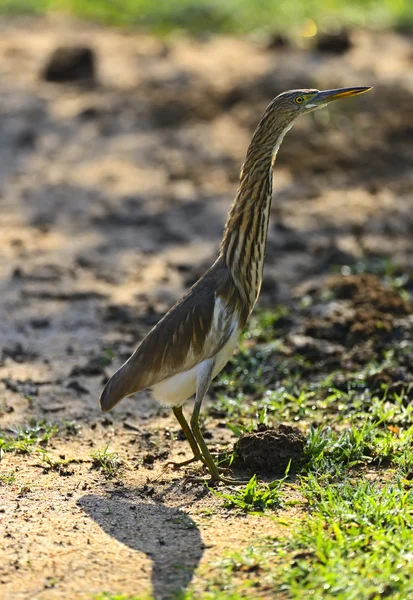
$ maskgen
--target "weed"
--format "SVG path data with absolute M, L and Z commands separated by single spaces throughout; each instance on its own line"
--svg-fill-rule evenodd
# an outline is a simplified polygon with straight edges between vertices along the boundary
M 257 572 L 261 570 L 262 562 L 262 554 L 258 553 L 256 547 L 251 546 L 242 551 L 233 552 L 226 555 L 219 563 L 219 567 L 227 573 L 232 574 L 239 572 Z
M 280 306 L 272 310 L 266 310 L 257 311 L 252 317 L 248 329 L 243 335 L 241 340 L 241 344 L 247 340 L 253 340 L 255 343 L 270 342 L 272 346 L 279 336 L 279 333 L 290 325 L 289 310 L 284 306 Z
M 229 593 L 226 591 L 213 590 L 215 591 L 207 591 L 202 594 L 202 600 L 245 600 L 245 594 Z M 93 596 L 91 600 L 156 600 L 152 595 L 144 595 L 134 596 L 119 594 L 113 594 L 105 592 Z M 199 594 L 189 590 L 176 593 L 168 596 L 171 600 L 199 600 Z
M 58 425 L 50 423 L 44 420 L 31 420 L 28 426 L 24 427 L 17 427 L 10 435 L 0 431 L 0 453 L 3 452 L 29 453 L 36 449 L 39 445 L 45 446 L 53 435 L 58 431 Z
M 321 473 L 340 472 L 342 466 L 349 468 L 362 464 L 388 465 L 393 464 L 403 466 L 403 471 L 406 476 L 410 471 L 410 466 L 413 462 L 412 442 L 413 438 L 413 427 L 403 430 L 393 427 L 381 428 L 379 423 L 365 424 L 359 428 L 355 427 L 347 428 L 340 435 L 329 428 L 311 428 L 305 450 L 305 454 L 307 459 L 306 470 Z
M 79 435 L 81 431 L 81 425 L 77 422 L 72 420 L 68 420 L 66 421 L 62 421 L 60 429 L 62 431 L 68 435 L 73 436 Z
M 219 392 L 225 388 L 226 395 L 235 396 L 241 394 L 264 393 L 266 386 L 266 377 L 263 368 L 269 361 L 270 348 L 263 349 L 251 348 L 247 350 L 241 349 L 235 357 L 230 361 L 215 385 L 215 389 Z
M 214 494 L 223 499 L 225 508 L 238 508 L 245 512 L 262 512 L 267 509 L 274 509 L 282 507 L 282 485 L 288 473 L 289 467 L 286 472 L 286 476 L 282 479 L 274 481 L 269 484 L 258 484 L 256 475 L 253 475 L 245 487 L 237 489 L 232 493 L 223 493 L 213 489 Z
M 153 597 L 148 595 L 142 596 L 134 596 L 119 594 L 112 594 L 107 592 L 103 592 L 103 593 L 93 596 L 93 600 L 153 600 Z
M 134 596 L 119 594 L 112 594 L 107 592 L 103 592 L 103 593 L 93 596 L 93 600 L 153 600 L 153 597 L 148 595 L 142 596 L 143 595 L 138 596 L 132 595 Z
M 109 452 L 109 444 L 102 450 L 95 451 L 91 456 L 93 460 L 92 467 L 103 471 L 107 477 L 111 477 L 115 476 L 118 471 L 123 463 L 123 459 L 120 458 L 117 453 L 113 452 Z
M 14 483 L 15 481 L 15 473 L 13 470 L 12 472 L 3 474 L 0 474 L 0 484 L 6 485 L 10 485 Z
M 57 458 L 52 457 L 47 451 L 43 449 L 38 449 L 41 455 L 42 465 L 45 471 L 45 472 L 52 471 L 58 472 L 62 476 L 68 476 L 73 474 L 75 472 L 68 466 L 74 463 L 84 462 L 85 461 L 73 458 L 66 459 L 61 457 Z

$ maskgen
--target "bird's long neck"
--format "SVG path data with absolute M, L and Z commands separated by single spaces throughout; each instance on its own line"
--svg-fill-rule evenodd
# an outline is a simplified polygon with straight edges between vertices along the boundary
M 248 150 L 246 159 L 241 170 L 239 186 L 235 199 L 231 207 L 225 228 L 220 250 L 220 254 L 231 271 L 234 282 L 244 300 L 248 305 L 248 311 L 252 309 L 259 295 L 262 281 L 263 269 L 272 196 L 272 171 L 277 152 L 283 138 L 290 125 L 284 126 L 277 131 L 266 127 L 265 114 L 254 135 Z

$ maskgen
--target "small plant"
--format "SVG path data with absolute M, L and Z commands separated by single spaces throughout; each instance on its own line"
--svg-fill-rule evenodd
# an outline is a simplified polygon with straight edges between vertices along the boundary
M 39 449 L 40 455 L 41 453 L 42 466 L 45 472 L 54 471 L 58 473 L 62 476 L 72 475 L 74 471 L 68 466 L 74 463 L 82 462 L 84 461 L 72 458 L 67 459 L 62 457 L 56 458 L 52 457 L 47 451 L 43 449 Z
M 276 575 L 282 582 L 282 590 L 288 592 L 288 597 L 301 598 L 312 597 L 314 589 L 323 590 L 322 594 L 313 597 L 344 600 L 351 599 L 370 599 L 382 597 L 398 599 L 411 598 L 413 590 L 411 576 L 411 530 L 413 523 L 413 494 L 411 489 L 407 489 L 397 480 L 386 485 L 381 482 L 374 482 L 352 478 L 341 478 L 339 482 L 326 485 L 316 475 L 311 474 L 302 481 L 302 490 L 309 503 L 310 509 L 309 516 L 301 522 L 293 536 L 286 544 L 290 551 L 290 559 L 280 566 L 280 571 Z
M 103 592 L 103 593 L 93 596 L 93 600 L 152 600 L 153 596 L 134 596 L 119 594 L 111 594 L 107 592 Z
M 12 472 L 5 474 L 1 474 L 0 477 L 0 485 L 10 485 L 14 483 L 15 479 L 15 473 L 13 470 Z
M 119 469 L 123 463 L 123 459 L 120 458 L 117 453 L 113 452 L 109 452 L 109 443 L 103 450 L 99 450 L 93 453 L 92 454 L 93 463 L 92 466 L 93 468 L 102 470 L 107 477 L 113 477 Z
M 290 323 L 289 311 L 285 306 L 280 306 L 272 310 L 264 310 L 258 311 L 252 318 L 249 327 L 242 337 L 243 340 L 248 340 L 252 338 L 254 341 L 261 342 L 272 342 L 278 337 L 277 333 Z
M 24 427 L 17 427 L 11 435 L 0 431 L 0 452 L 14 452 L 23 454 L 32 452 L 38 445 L 46 445 L 49 440 L 58 430 L 58 425 L 50 423 L 44 420 L 31 420 L 28 426 Z
M 74 436 L 79 435 L 81 431 L 81 425 L 75 421 L 73 420 L 66 420 L 61 423 L 61 431 L 67 434 L 67 435 Z
M 134 596 L 119 594 L 111 594 L 107 592 L 103 592 L 103 593 L 96 595 L 93 596 L 93 600 L 153 600 L 153 598 L 154 597 L 145 595 L 146 596 Z
M 244 488 L 235 490 L 233 494 L 227 493 L 223 493 L 213 490 L 214 494 L 225 500 L 224 506 L 227 508 L 238 508 L 246 512 L 262 512 L 266 509 L 274 509 L 282 507 L 282 494 L 281 489 L 283 483 L 287 477 L 290 465 L 288 465 L 284 479 L 274 481 L 269 484 L 258 484 L 255 473 Z

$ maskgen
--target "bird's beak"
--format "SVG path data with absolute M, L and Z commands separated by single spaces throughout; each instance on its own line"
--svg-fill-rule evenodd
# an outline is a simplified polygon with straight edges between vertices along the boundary
M 318 107 L 326 104 L 330 102 L 344 98 L 347 98 L 364 93 L 372 89 L 372 87 L 368 86 L 361 87 L 344 88 L 322 91 L 319 92 L 311 99 L 310 104 Z

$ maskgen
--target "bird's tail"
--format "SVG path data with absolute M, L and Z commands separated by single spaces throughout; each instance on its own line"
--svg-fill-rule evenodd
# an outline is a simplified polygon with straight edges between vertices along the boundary
M 122 365 L 107 382 L 100 398 L 100 404 L 102 411 L 106 412 L 110 410 L 125 397 L 141 389 L 136 380 L 136 370 L 132 368 L 131 359 L 130 359 Z

